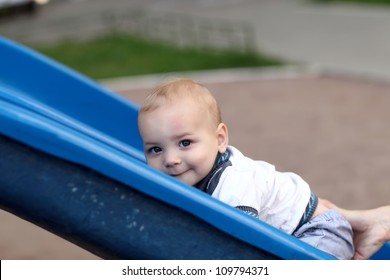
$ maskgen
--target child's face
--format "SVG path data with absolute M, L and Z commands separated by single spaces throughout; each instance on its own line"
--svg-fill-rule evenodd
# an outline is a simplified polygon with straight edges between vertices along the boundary
M 147 163 L 154 168 L 179 180 L 189 185 L 194 185 L 202 179 L 211 171 L 218 152 L 225 152 L 227 145 L 227 129 L 225 125 L 221 123 L 217 128 L 211 120 L 211 118 L 205 110 L 196 105 L 194 101 L 185 98 L 180 100 L 170 103 L 150 112 L 142 113 L 139 118 L 139 128 L 144 144 L 144 150 Z

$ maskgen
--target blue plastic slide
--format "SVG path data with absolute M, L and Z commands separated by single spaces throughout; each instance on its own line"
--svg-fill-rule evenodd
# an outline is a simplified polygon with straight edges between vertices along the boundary
M 21 45 L 0 36 L 0 208 L 12 213 L 54 233 L 105 259 L 335 259 L 330 256 L 282 232 L 171 178 L 152 169 L 145 164 L 142 152 L 142 145 L 137 126 L 137 106 L 80 74 Z M 390 247 L 387 243 L 374 258 L 390 259 Z

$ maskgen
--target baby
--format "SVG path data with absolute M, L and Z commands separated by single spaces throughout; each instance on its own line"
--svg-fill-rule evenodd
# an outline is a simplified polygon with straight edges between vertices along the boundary
M 152 167 L 204 192 L 221 201 L 269 224 L 307 243 L 340 259 L 351 259 L 354 253 L 351 225 L 336 210 L 327 208 L 311 191 L 307 183 L 299 176 L 293 173 L 276 171 L 274 166 L 263 161 L 255 161 L 245 156 L 238 150 L 228 144 L 228 128 L 222 121 L 218 104 L 207 88 L 193 80 L 185 79 L 175 79 L 158 85 L 146 98 L 140 109 L 138 120 L 140 133 L 143 140 L 146 162 Z

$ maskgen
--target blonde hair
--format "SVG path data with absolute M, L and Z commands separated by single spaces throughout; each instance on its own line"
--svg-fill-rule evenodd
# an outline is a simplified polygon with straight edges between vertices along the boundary
M 155 110 L 168 103 L 183 98 L 190 98 L 195 101 L 210 114 L 213 121 L 217 127 L 222 121 L 220 110 L 216 100 L 207 88 L 201 84 L 191 79 L 173 78 L 162 83 L 157 86 L 148 94 L 140 108 L 139 114 L 149 112 Z

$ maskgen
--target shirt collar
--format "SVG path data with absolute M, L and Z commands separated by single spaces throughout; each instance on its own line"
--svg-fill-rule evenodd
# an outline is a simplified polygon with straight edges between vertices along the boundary
M 206 177 L 196 184 L 193 186 L 198 189 L 211 195 L 214 191 L 218 184 L 220 177 L 225 169 L 227 167 L 232 165 L 230 159 L 230 152 L 228 149 L 222 154 L 223 153 L 218 153 L 215 160 L 214 164 L 211 170 Z

